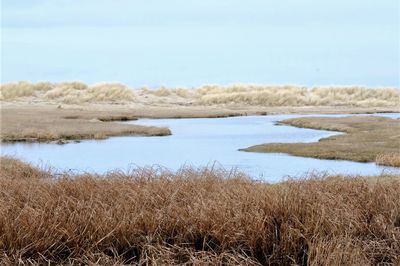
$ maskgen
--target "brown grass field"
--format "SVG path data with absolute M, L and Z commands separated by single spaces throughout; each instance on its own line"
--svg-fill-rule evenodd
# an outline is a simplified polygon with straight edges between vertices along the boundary
M 111 121 L 116 121 L 135 120 L 137 118 L 124 112 L 115 112 L 111 114 L 103 110 L 97 110 L 85 111 L 78 109 L 63 109 L 56 106 L 36 107 L 27 106 L 23 107 L 12 107 L 2 106 L 1 111 L 1 121 L 0 140 L 3 142 L 26 141 L 31 142 L 44 142 L 61 140 L 64 141 L 88 139 L 103 139 L 111 136 L 128 135 L 163 136 L 171 134 L 170 130 L 166 128 L 124 124 Z
M 236 111 L 220 109 L 216 109 L 192 108 L 188 109 L 143 107 L 137 108 L 128 108 L 109 105 L 104 105 L 87 108 L 76 106 L 67 108 L 51 105 L 41 105 L 37 106 L 28 104 L 18 105 L 1 105 L 0 141 L 5 142 L 25 141 L 34 142 L 46 142 L 59 140 L 63 141 L 89 139 L 103 139 L 111 136 L 128 135 L 163 136 L 172 134 L 168 128 L 153 127 L 118 123 L 118 121 L 136 120 L 138 117 L 143 118 L 151 118 L 168 117 L 173 118 L 190 117 L 194 118 L 199 117 L 224 117 L 228 116 L 241 115 L 241 113 Z
M 325 159 L 334 159 L 349 160 L 361 162 L 376 162 L 381 165 L 394 166 L 399 166 L 400 136 L 400 120 L 376 116 L 352 116 L 339 118 L 331 117 L 312 117 L 288 119 L 280 123 L 299 127 L 325 130 L 340 131 L 345 133 L 345 134 L 328 137 L 313 143 L 276 143 L 256 145 L 242 150 L 252 152 L 281 152 L 293 155 Z
M 41 170 L 11 158 L 2 157 L 0 167 L 0 264 L 5 265 L 83 265 L 112 265 L 133 264 L 170 265 L 174 264 L 197 265 L 400 265 L 400 176 L 355 177 L 333 176 L 308 177 L 275 184 L 268 184 L 251 180 L 242 174 L 218 169 L 196 169 L 184 168 L 175 173 L 160 169 L 138 169 L 125 173 L 114 171 L 101 176 L 85 174 L 81 175 L 57 174 L 49 170 Z

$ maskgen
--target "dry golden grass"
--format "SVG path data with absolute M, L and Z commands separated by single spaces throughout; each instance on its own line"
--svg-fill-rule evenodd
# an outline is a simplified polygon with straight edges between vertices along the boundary
M 396 167 L 400 167 L 400 153 L 391 153 L 387 154 L 378 154 L 376 157 L 375 162 L 379 165 Z
M 2 84 L 0 88 L 0 99 L 5 100 L 15 99 L 21 97 L 27 97 L 31 96 L 38 99 L 59 103 L 72 104 L 78 104 L 94 102 L 115 102 L 120 103 L 131 102 L 135 100 L 135 97 L 133 91 L 124 85 L 116 83 L 100 83 L 89 87 L 89 86 L 81 82 L 66 82 L 58 83 L 40 82 L 35 84 L 24 81 L 5 84 Z
M 157 89 L 141 88 L 141 92 L 148 95 L 154 95 L 159 97 L 163 97 L 170 96 L 172 92 L 171 91 L 171 90 L 164 87 L 161 87 Z
M 116 83 L 106 83 L 90 86 L 80 82 L 73 82 L 51 83 L 47 82 L 33 83 L 24 81 L 5 84 L 0 86 L 0 100 L 31 100 L 56 103 L 75 104 L 96 103 L 107 102 L 125 104 L 133 103 L 162 104 L 228 105 L 239 106 L 265 106 L 269 107 L 280 106 L 347 106 L 370 107 L 396 107 L 400 101 L 400 91 L 395 88 L 370 88 L 359 86 L 324 86 L 312 88 L 293 85 L 266 85 L 236 84 L 227 86 L 213 85 L 206 85 L 201 87 L 189 89 L 183 88 L 171 88 L 162 87 L 154 89 L 142 88 L 137 90 L 131 89 L 124 85 Z
M 241 150 L 252 152 L 281 152 L 299 156 L 318 158 L 324 159 L 347 160 L 362 162 L 375 162 L 378 154 L 389 154 L 398 153 L 400 149 L 400 120 L 376 116 L 353 116 L 349 117 L 311 117 L 288 119 L 281 123 L 298 127 L 346 132 L 344 134 L 331 136 L 312 143 L 274 143 L 257 145 Z
M 182 88 L 175 88 L 177 89 L 173 89 L 173 91 L 176 95 L 180 97 L 185 98 L 189 97 L 190 93 L 188 89 Z
M 71 265 L 94 264 L 120 265 L 127 263 L 162 265 L 180 264 L 193 265 L 399 265 L 400 259 L 400 176 L 376 177 L 372 183 L 370 179 L 360 177 L 313 177 L 270 185 L 250 180 L 241 174 L 215 169 L 195 169 L 185 168 L 175 173 L 160 169 L 138 169 L 128 173 L 112 172 L 102 176 L 86 175 L 55 174 L 48 170 L 39 170 L 13 159 L 2 157 L 0 167 L 0 264 L 66 264 Z
M 246 105 L 279 106 L 396 106 L 400 101 L 400 91 L 394 88 L 379 88 L 375 89 L 357 86 L 339 86 L 308 88 L 300 86 L 290 85 L 280 86 L 248 85 L 235 84 L 237 85 L 225 86 L 209 85 L 195 90 L 200 95 L 199 101 L 204 104 L 223 104 Z
M 0 87 L 0 100 L 9 99 L 20 97 L 31 96 L 35 95 L 36 92 L 43 91 L 48 91 L 52 89 L 53 89 L 53 84 L 48 82 L 40 82 L 36 84 L 33 84 L 29 82 L 25 81 L 18 81 L 20 82 L 15 82 L 6 84 L 2 84 Z

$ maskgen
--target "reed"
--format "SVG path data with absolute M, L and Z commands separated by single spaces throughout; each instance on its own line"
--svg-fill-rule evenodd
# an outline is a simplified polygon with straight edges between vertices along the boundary
M 14 159 L 2 157 L 0 167 L 0 258 L 2 264 L 62 264 L 66 265 L 97 264 L 120 265 L 129 263 L 136 264 L 173 264 L 282 265 L 398 265 L 400 261 L 400 176 L 380 176 L 375 178 L 332 176 L 312 176 L 275 184 L 268 184 L 252 180 L 240 173 L 216 168 L 184 168 L 174 173 L 161 168 L 135 169 L 125 173 L 116 170 L 103 175 L 84 174 L 78 175 L 67 173 L 57 174 L 50 169 L 38 169 Z

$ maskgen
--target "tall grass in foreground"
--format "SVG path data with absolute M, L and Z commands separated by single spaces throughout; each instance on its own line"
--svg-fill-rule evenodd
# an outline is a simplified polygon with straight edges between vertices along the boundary
M 200 105 L 246 105 L 269 106 L 339 106 L 384 107 L 397 106 L 400 101 L 400 90 L 393 88 L 369 88 L 358 86 L 326 86 L 310 88 L 293 85 L 266 85 L 236 84 L 227 86 L 209 85 L 191 89 L 179 88 L 170 89 L 165 87 L 154 89 L 144 88 L 133 90 L 124 85 L 116 83 L 103 83 L 91 86 L 78 82 L 67 82 L 57 83 L 41 82 L 35 84 L 23 81 L 14 83 L 2 84 L 0 88 L 0 99 L 4 100 L 17 99 L 23 97 L 33 97 L 38 100 L 70 104 L 106 102 L 120 103 L 143 102 L 149 103 L 153 102 L 157 103 L 162 102 L 168 103 L 183 102 Z
M 293 180 L 273 185 L 252 181 L 242 175 L 214 169 L 197 169 L 185 168 L 175 173 L 154 169 L 140 169 L 129 173 L 111 172 L 103 176 L 83 175 L 77 176 L 66 174 L 57 177 L 50 171 L 42 171 L 10 158 L 2 158 L 0 177 L 0 255 L 2 264 L 35 263 L 87 264 L 92 263 L 115 265 L 124 263 L 151 264 L 170 264 L 282 265 L 399 265 L 400 258 L 400 176 L 382 176 L 372 181 L 361 177 L 348 178 L 344 177 L 305 178 L 297 181 Z

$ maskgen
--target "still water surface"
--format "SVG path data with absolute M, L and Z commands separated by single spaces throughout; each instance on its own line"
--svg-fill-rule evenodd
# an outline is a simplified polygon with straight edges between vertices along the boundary
M 11 155 L 36 164 L 49 165 L 61 170 L 85 171 L 102 173 L 115 168 L 126 170 L 133 167 L 151 166 L 158 165 L 174 170 L 179 169 L 182 165 L 197 166 L 209 166 L 216 164 L 228 169 L 235 168 L 245 172 L 254 178 L 274 182 L 290 176 L 302 176 L 309 172 L 324 172 L 346 174 L 356 174 L 373 175 L 388 172 L 400 171 L 392 168 L 377 167 L 374 163 L 360 163 L 345 161 L 323 160 L 291 156 L 286 154 L 280 154 L 239 152 L 238 149 L 258 144 L 277 142 L 314 142 L 318 140 L 339 133 L 326 131 L 298 128 L 290 126 L 276 125 L 276 121 L 296 117 L 304 117 L 299 115 L 273 115 L 269 116 L 249 116 L 225 118 L 199 119 L 144 119 L 127 122 L 133 124 L 163 126 L 169 127 L 172 132 L 172 136 L 156 137 L 115 137 L 99 141 L 92 140 L 63 145 L 30 143 L 1 144 L 1 155 Z M 397 119 L 400 114 L 379 114 Z

